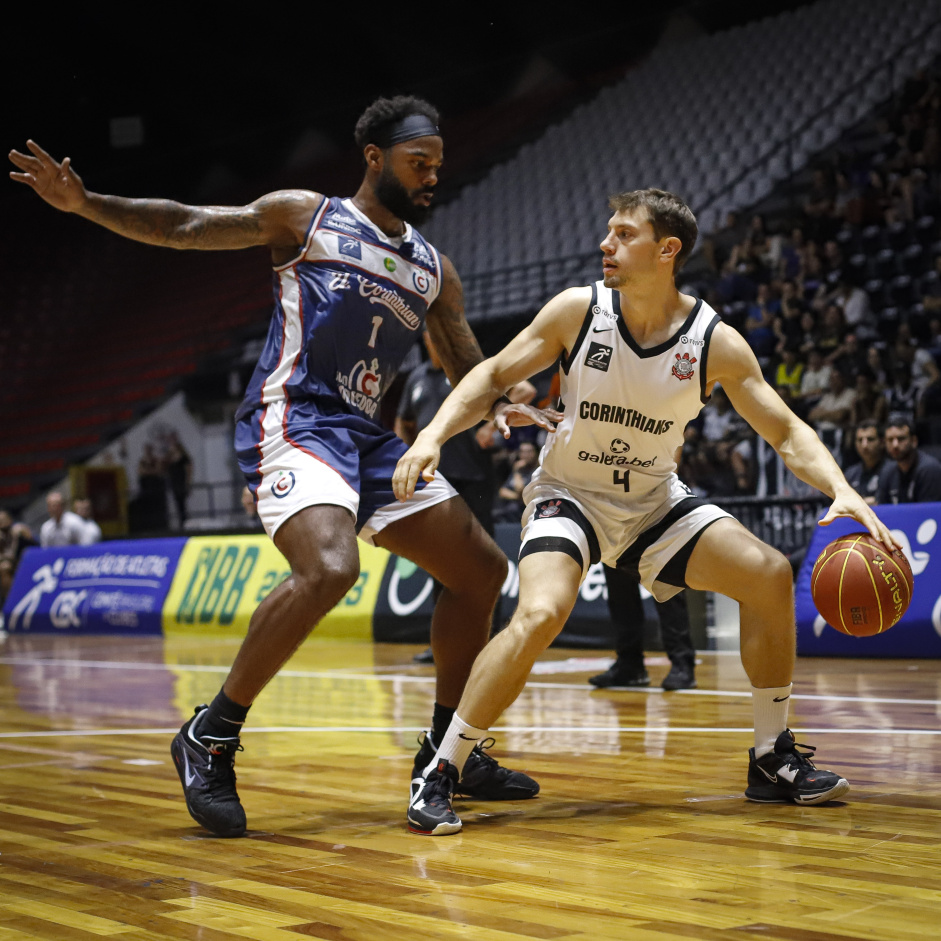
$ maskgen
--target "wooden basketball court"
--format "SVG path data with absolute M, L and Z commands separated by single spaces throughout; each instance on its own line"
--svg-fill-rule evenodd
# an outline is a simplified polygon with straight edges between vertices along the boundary
M 410 662 L 416 648 L 311 639 L 261 697 L 250 715 L 236 769 L 250 830 L 243 840 L 213 839 L 189 819 L 168 750 L 170 739 L 194 705 L 212 698 L 228 670 L 237 640 L 73 637 L 9 636 L 0 647 L 0 939 L 256 939 L 568 939 L 825 941 L 935 939 L 941 934 L 941 674 L 936 661 L 799 660 L 791 723 L 800 741 L 818 746 L 822 766 L 842 772 L 853 784 L 848 801 L 814 808 L 746 803 L 742 797 L 752 722 L 748 684 L 735 654 L 702 654 L 697 691 L 595 692 L 585 679 L 608 664 L 598 653 L 553 649 L 540 661 L 527 689 L 495 730 L 500 761 L 533 774 L 543 785 L 538 799 L 516 803 L 458 802 L 465 826 L 460 835 L 428 839 L 407 833 L 404 815 L 416 735 L 431 718 L 433 671 Z M 667 669 L 655 658 L 647 663 L 655 685 Z

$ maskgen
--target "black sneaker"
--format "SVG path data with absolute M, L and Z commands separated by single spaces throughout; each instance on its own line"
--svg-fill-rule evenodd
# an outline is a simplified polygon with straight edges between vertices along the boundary
M 458 780 L 458 771 L 453 763 L 441 759 L 422 781 L 420 786 L 410 801 L 407 816 L 408 828 L 410 832 L 433 836 L 446 835 L 459 832 L 462 828 L 462 821 L 453 811 L 451 804 L 453 793 Z
M 456 794 L 481 800 L 516 800 L 533 798 L 539 793 L 540 787 L 536 781 L 524 773 L 504 768 L 485 751 L 495 743 L 493 738 L 488 738 L 475 745 L 464 766 L 463 773 L 455 789 Z M 413 797 L 422 785 L 424 769 L 433 761 L 437 750 L 429 734 L 422 733 L 418 739 L 421 745 L 414 762 L 411 787 Z
M 646 687 L 650 685 L 650 679 L 643 664 L 636 666 L 627 666 L 616 661 L 605 672 L 589 678 L 588 682 L 596 687 L 608 689 L 620 689 Z
M 697 685 L 694 674 L 694 666 L 686 664 L 673 664 L 669 672 L 663 680 L 660 686 L 665 690 L 670 691 L 682 689 L 696 689 Z
M 192 818 L 215 835 L 223 837 L 241 837 L 246 831 L 246 816 L 236 791 L 236 776 L 234 770 L 235 752 L 243 750 L 238 737 L 222 738 L 194 735 L 193 726 L 208 707 L 204 704 L 197 707 L 193 718 L 184 724 L 172 741 L 170 750 L 183 787 L 187 808 Z
M 815 749 L 811 746 L 796 743 L 792 732 L 787 728 L 776 739 L 774 750 L 756 759 L 754 748 L 749 749 L 748 785 L 745 791 L 746 798 L 758 802 L 792 802 L 803 805 L 813 805 L 840 798 L 849 790 L 849 783 L 843 778 L 833 772 L 818 770 L 810 759 Z M 811 749 L 806 753 L 797 751 L 798 747 Z
M 423 651 L 413 656 L 413 663 L 426 664 L 434 665 L 434 655 L 431 647 L 430 646 Z

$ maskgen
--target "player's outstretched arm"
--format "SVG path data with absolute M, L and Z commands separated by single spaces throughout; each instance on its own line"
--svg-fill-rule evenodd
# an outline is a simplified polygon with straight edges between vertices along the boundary
M 737 331 L 721 323 L 714 331 L 709 353 L 707 382 L 720 382 L 733 406 L 755 431 L 771 445 L 797 477 L 829 496 L 833 501 L 827 513 L 820 521 L 823 526 L 842 516 L 854 518 L 887 547 L 897 547 L 890 532 L 858 493 L 849 485 L 837 463 L 812 428 L 796 416 L 765 380 L 752 350 Z
M 398 463 L 393 479 L 393 490 L 398 500 L 406 500 L 412 496 L 419 476 L 431 481 L 439 462 L 441 445 L 454 435 L 474 425 L 490 414 L 495 401 L 511 387 L 553 364 L 565 350 L 571 349 L 586 311 L 591 289 L 578 288 L 565 291 L 549 302 L 529 325 L 499 353 L 475 366 L 452 391 L 430 424 L 420 432 L 415 442 Z M 504 432 L 509 411 L 530 407 L 515 404 L 502 413 Z M 551 423 L 543 418 L 535 422 L 551 431 Z
M 122 236 L 149 244 L 180 249 L 224 250 L 261 246 L 289 249 L 302 245 L 311 216 L 323 197 L 313 192 L 296 190 L 272 193 L 242 207 L 197 207 L 163 199 L 138 199 L 98 194 L 87 191 L 67 156 L 59 163 L 30 139 L 27 154 L 12 150 L 8 157 L 19 170 L 10 173 L 11 179 L 29 186 L 45 201 L 55 208 L 82 216 Z

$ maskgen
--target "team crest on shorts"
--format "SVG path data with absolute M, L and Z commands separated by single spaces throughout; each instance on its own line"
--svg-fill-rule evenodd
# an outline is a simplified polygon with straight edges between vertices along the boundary
M 561 510 L 561 500 L 556 500 L 554 501 L 549 501 L 540 505 L 536 515 L 537 518 L 547 518 L 555 516 L 559 514 Z
M 281 471 L 278 475 L 277 479 L 271 485 L 271 493 L 277 498 L 284 498 L 290 493 L 295 484 L 295 477 L 293 472 L 286 472 Z
M 676 361 L 672 368 L 672 373 L 677 379 L 682 380 L 691 379 L 694 374 L 693 364 L 697 362 L 697 358 L 691 357 L 688 353 L 680 354 L 675 354 Z

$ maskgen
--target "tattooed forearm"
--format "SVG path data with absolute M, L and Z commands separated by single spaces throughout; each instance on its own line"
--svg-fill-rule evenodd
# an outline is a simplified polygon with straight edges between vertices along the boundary
M 136 199 L 90 194 L 83 216 L 123 236 L 150 244 L 182 249 L 231 249 L 260 244 L 263 240 L 260 222 L 252 207 L 191 207 L 171 200 L 159 199 Z

